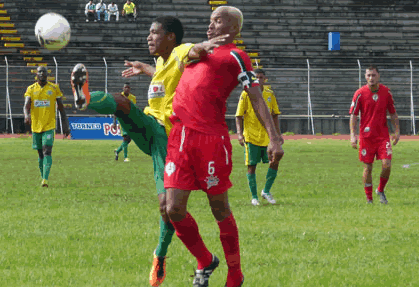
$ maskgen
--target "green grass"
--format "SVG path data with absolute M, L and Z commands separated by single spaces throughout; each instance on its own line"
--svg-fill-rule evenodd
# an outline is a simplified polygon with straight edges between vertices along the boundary
M 233 140 L 233 188 L 229 192 L 230 202 L 239 227 L 243 270 L 246 277 L 245 286 L 419 286 L 419 210 L 418 206 L 419 164 L 406 169 L 401 165 L 415 162 L 419 149 L 417 142 L 400 142 L 394 149 L 392 176 L 387 187 L 388 206 L 380 205 L 377 199 L 374 205 L 367 205 L 362 184 L 362 164 L 357 161 L 357 151 L 350 148 L 348 140 L 287 140 L 284 146 L 286 153 L 272 191 L 279 204 L 272 206 L 263 201 L 260 207 L 251 207 L 242 147 Z M 132 144 L 128 148 L 131 162 L 113 161 L 113 149 L 119 145 L 120 141 L 82 141 L 56 140 L 53 152 L 53 162 L 49 189 L 39 187 L 40 181 L 36 152 L 31 149 L 31 138 L 0 139 L 1 166 L 0 195 L 0 286 L 148 286 L 148 277 L 153 251 L 157 244 L 159 213 L 152 172 L 152 161 Z M 224 286 L 227 270 L 218 236 L 218 227 L 213 218 L 204 192 L 196 192 L 191 195 L 189 209 L 197 221 L 203 238 L 209 249 L 222 259 L 220 266 L 211 278 L 211 286 Z M 169 251 L 167 263 L 167 278 L 163 286 L 183 287 L 192 285 L 192 277 L 196 262 L 179 240 L 175 237 Z M 257 176 L 259 192 L 263 187 L 267 165 L 258 165 Z M 378 183 L 380 165 L 378 161 L 373 170 L 374 189 Z

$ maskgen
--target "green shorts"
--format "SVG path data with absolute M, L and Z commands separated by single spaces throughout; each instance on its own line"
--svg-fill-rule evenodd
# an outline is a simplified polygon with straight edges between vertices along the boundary
M 264 163 L 269 163 L 269 161 L 267 151 L 267 147 L 265 146 L 257 146 L 247 142 L 245 144 L 245 152 L 244 150 L 245 158 L 245 165 L 247 166 L 251 165 L 249 166 L 257 165 L 258 163 L 262 161 Z
M 145 114 L 132 103 L 130 113 L 128 116 L 124 115 L 120 117 L 118 115 L 117 117 L 122 129 L 127 133 L 134 142 L 143 152 L 152 157 L 154 170 L 154 176 L 156 184 L 157 194 L 165 193 L 164 184 L 164 175 L 165 161 L 167 153 L 167 146 L 168 138 L 166 132 L 165 127 L 158 122 L 154 117 Z
M 53 129 L 51 130 L 39 133 L 35 133 L 35 131 L 32 135 L 33 141 L 32 148 L 38 150 L 42 150 L 43 146 L 53 146 L 55 134 L 55 130 Z

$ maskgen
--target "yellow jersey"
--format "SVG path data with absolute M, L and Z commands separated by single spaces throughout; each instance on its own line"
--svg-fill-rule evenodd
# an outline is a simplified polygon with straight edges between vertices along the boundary
M 125 96 L 124 92 L 121 92 L 121 95 L 127 98 L 135 105 L 136 103 L 136 97 L 132 94 L 127 95 L 129 96 Z
M 243 116 L 243 122 L 244 128 L 243 134 L 245 141 L 253 144 L 259 146 L 268 146 L 269 142 L 269 137 L 265 129 L 257 117 L 251 104 L 250 98 L 248 96 L 247 92 L 243 91 L 240 97 L 236 113 L 236 117 L 239 116 Z M 265 101 L 272 116 L 273 115 L 279 115 L 280 111 L 274 94 L 272 90 L 265 85 L 262 94 Z
M 126 14 L 130 14 L 134 13 L 135 4 L 132 1 L 129 5 L 126 3 L 124 4 L 123 9 L 124 10 Z
M 31 98 L 31 128 L 32 132 L 39 133 L 54 129 L 56 128 L 56 99 L 62 97 L 62 93 L 58 85 L 49 82 L 43 87 L 40 86 L 38 82 L 36 82 L 28 87 L 24 96 Z
M 195 45 L 191 44 L 181 44 L 173 49 L 173 51 L 165 63 L 161 55 L 158 59 L 156 65 L 156 70 L 151 81 L 148 92 L 148 106 L 144 109 L 144 113 L 154 117 L 165 126 L 167 135 L 169 135 L 172 125 L 169 118 L 172 113 L 172 104 L 175 91 L 185 67 L 189 60 L 188 56 L 190 49 Z

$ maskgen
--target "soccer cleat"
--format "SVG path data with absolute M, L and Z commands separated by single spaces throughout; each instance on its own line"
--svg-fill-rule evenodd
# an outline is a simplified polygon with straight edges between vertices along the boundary
M 124 161 L 125 162 L 130 162 L 130 159 L 129 158 L 125 158 Z
M 71 74 L 71 84 L 74 96 L 75 107 L 80 110 L 85 110 L 90 102 L 90 95 L 88 87 L 88 73 L 86 68 L 83 64 L 79 64 L 75 65 Z
M 44 187 L 48 187 L 48 180 L 43 179 L 41 183 L 41 186 Z
M 209 278 L 214 270 L 218 267 L 219 263 L 219 259 L 213 254 L 212 256 L 212 260 L 211 264 L 207 267 L 195 271 L 195 276 L 193 282 L 193 287 L 207 287 L 209 282 Z
M 150 273 L 149 277 L 149 281 L 151 286 L 160 286 L 163 282 L 166 276 L 165 263 L 165 258 L 167 257 L 162 257 L 154 255 L 153 264 Z
M 264 192 L 264 190 L 261 191 L 261 196 L 266 199 L 269 203 L 274 204 L 276 203 L 276 201 L 271 194 L 268 194 Z
M 259 206 L 260 204 L 258 199 L 254 198 L 251 200 L 251 204 L 254 206 Z
M 367 200 L 367 204 L 373 204 L 373 200 Z
M 117 149 L 114 150 L 115 156 L 115 160 L 118 161 L 119 157 L 117 150 Z
M 379 192 L 377 188 L 376 190 L 376 194 L 380 196 L 380 202 L 383 204 L 387 204 L 388 202 L 384 193 L 384 190 L 383 192 Z

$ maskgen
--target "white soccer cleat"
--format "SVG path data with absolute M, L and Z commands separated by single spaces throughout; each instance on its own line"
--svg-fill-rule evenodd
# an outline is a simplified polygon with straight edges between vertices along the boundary
M 86 68 L 83 64 L 79 64 L 75 65 L 71 74 L 71 84 L 73 92 L 75 104 L 75 107 L 80 110 L 85 110 L 90 102 L 90 94 L 88 86 L 88 73 Z
M 124 161 L 125 162 L 130 162 L 130 159 L 129 158 L 125 158 Z
M 254 206 L 259 206 L 260 204 L 258 199 L 253 198 L 251 201 L 251 204 Z
M 265 198 L 269 203 L 274 204 L 276 203 L 276 201 L 271 194 L 268 194 L 263 191 L 265 190 L 262 190 L 261 194 L 262 198 Z

